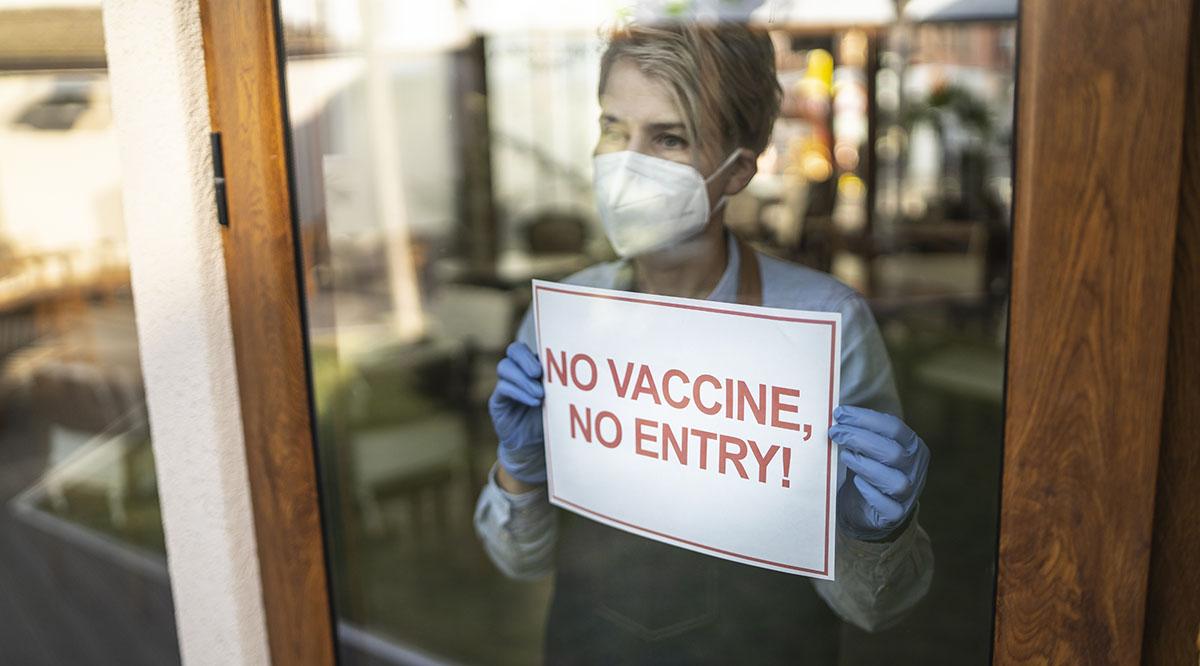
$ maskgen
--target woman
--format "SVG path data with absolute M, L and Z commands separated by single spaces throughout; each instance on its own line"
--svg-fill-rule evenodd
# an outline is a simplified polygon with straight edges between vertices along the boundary
M 830 435 L 840 446 L 836 581 L 817 581 L 722 560 L 635 536 L 551 507 L 547 499 L 540 405 L 543 395 L 530 315 L 498 367 L 499 381 L 488 405 L 500 441 L 497 464 L 477 504 L 475 526 L 493 562 L 509 576 L 526 580 L 556 572 L 555 592 L 547 623 L 547 663 L 833 663 L 837 655 L 836 615 L 869 631 L 896 621 L 927 592 L 933 571 L 929 540 L 914 516 L 930 456 L 927 447 L 903 422 L 886 352 L 871 314 L 860 296 L 828 275 L 755 253 L 724 229 L 724 202 L 746 186 L 756 171 L 756 157 L 766 147 L 781 101 L 770 40 L 742 25 L 629 27 L 614 34 L 602 59 L 600 80 L 601 134 L 594 157 L 597 204 L 606 232 L 621 260 L 592 267 L 568 279 L 569 283 L 650 293 L 796 309 L 841 312 L 844 326 L 840 403 Z

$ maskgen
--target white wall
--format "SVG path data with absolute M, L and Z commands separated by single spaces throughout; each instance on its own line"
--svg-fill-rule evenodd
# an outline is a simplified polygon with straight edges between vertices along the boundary
M 214 208 L 208 135 L 209 117 L 197 0 L 105 0 L 103 8 L 114 117 L 119 145 L 134 301 L 181 654 L 185 664 L 267 664 L 269 660 L 241 423 L 221 243 Z

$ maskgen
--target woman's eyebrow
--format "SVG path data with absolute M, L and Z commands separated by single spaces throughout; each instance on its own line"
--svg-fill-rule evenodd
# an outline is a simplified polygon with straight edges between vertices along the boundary
M 680 121 L 670 121 L 652 122 L 645 125 L 646 129 L 651 132 L 678 131 L 686 131 L 686 126 Z M 605 112 L 601 114 L 600 119 L 602 123 L 607 123 L 614 124 L 624 122 L 614 114 Z

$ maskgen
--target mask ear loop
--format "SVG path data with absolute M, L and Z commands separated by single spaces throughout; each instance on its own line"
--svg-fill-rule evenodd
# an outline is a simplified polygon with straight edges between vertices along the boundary
M 724 170 L 734 163 L 741 154 L 742 148 L 739 147 L 734 150 L 709 177 L 704 180 L 706 186 Z M 708 218 L 711 219 L 712 215 L 716 214 L 728 201 L 728 195 L 722 194 L 717 203 L 710 212 Z
M 705 183 L 706 185 L 719 175 L 724 170 L 736 161 L 737 158 L 741 156 L 741 151 L 744 150 L 740 147 L 736 149 L 714 170 L 712 174 L 705 179 Z

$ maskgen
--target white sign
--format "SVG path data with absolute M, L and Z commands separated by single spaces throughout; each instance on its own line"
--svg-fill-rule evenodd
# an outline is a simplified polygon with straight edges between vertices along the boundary
M 613 527 L 701 553 L 789 573 L 834 579 L 837 449 L 827 434 L 839 393 L 841 314 L 754 307 L 533 281 L 537 343 L 545 390 L 543 413 L 550 502 Z

